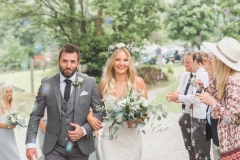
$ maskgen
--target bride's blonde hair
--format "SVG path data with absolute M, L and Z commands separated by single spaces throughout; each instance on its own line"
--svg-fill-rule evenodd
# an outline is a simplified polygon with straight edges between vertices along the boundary
M 6 92 L 8 88 L 11 88 L 13 92 L 14 91 L 11 85 L 7 84 L 5 84 L 1 86 L 0 89 L 0 115 L 5 114 L 7 110 L 7 103 L 6 103 L 7 101 L 6 96 Z M 12 99 L 10 101 L 11 109 L 14 105 L 14 97 L 12 93 Z
M 128 58 L 129 67 L 127 71 L 127 88 L 129 89 L 133 87 L 134 87 L 135 77 L 136 79 L 137 74 L 135 69 L 133 60 L 131 55 L 129 51 L 125 48 L 121 48 L 116 50 L 112 53 L 112 54 L 108 59 L 106 63 L 104 71 L 102 77 L 103 80 L 100 87 L 101 87 L 103 100 L 105 100 L 107 96 L 114 96 L 116 92 L 115 89 L 115 79 L 114 81 L 115 74 L 114 65 L 117 54 L 119 51 L 123 51 L 127 54 Z

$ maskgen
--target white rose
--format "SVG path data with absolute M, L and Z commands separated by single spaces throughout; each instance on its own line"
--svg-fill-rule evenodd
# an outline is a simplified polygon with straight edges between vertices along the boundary
M 132 98 L 135 100 L 138 98 L 139 94 L 138 92 L 132 92 L 131 97 Z
M 140 104 L 136 103 L 131 103 L 130 107 L 131 105 L 130 110 L 133 111 L 138 111 L 136 110 L 140 109 Z
M 119 48 L 125 47 L 125 44 L 123 43 L 119 43 L 116 45 L 118 49 Z
M 17 119 L 20 120 L 24 118 L 20 115 L 17 115 Z
M 146 98 L 142 97 L 141 96 L 141 101 L 142 101 L 141 105 L 144 107 L 148 107 L 148 102 Z
M 125 99 L 121 100 L 116 104 L 119 106 L 125 106 L 127 102 L 127 100 Z
M 16 119 L 14 118 L 12 118 L 11 121 L 11 123 L 14 123 L 12 124 L 16 123 Z

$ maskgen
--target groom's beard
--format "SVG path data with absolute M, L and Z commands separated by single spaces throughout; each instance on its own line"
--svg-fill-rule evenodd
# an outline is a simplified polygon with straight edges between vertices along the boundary
M 69 68 L 64 69 L 59 66 L 60 71 L 62 75 L 66 78 L 68 78 L 72 77 L 75 72 L 76 72 L 77 68 L 71 69 L 67 69 Z

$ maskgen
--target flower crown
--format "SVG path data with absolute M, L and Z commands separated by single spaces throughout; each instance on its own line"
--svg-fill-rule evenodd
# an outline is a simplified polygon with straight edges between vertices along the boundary
M 123 43 L 118 43 L 115 45 L 109 45 L 108 49 L 108 53 L 106 54 L 106 58 L 112 57 L 111 56 L 114 52 L 115 51 L 118 49 L 123 48 L 127 49 L 130 53 L 132 56 L 131 47 L 132 49 L 132 45 L 126 45 Z

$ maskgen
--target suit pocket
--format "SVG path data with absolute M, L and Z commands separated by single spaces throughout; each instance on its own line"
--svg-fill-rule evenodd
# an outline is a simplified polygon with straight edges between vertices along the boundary
M 51 133 L 53 132 L 51 128 L 50 130 L 50 128 L 46 126 L 46 130 Z

